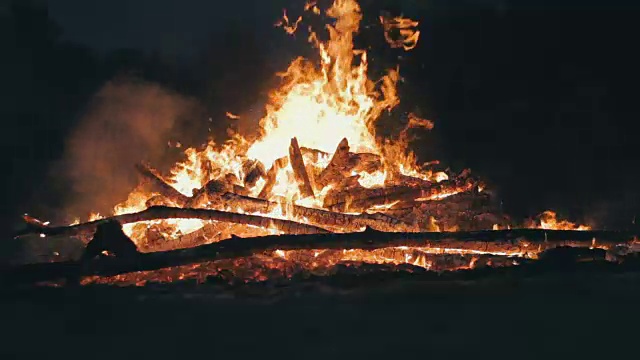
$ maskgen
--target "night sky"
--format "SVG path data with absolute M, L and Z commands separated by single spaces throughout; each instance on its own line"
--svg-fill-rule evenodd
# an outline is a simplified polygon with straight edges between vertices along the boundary
M 417 49 L 407 55 L 387 49 L 374 26 L 357 39 L 371 49 L 372 71 L 395 65 L 401 55 L 401 71 L 406 81 L 400 87 L 403 102 L 397 112 L 382 122 L 396 123 L 403 112 L 416 110 L 436 122 L 436 129 L 413 145 L 423 161 L 438 158 L 458 170 L 469 166 L 488 181 L 504 200 L 506 209 L 520 216 L 530 216 L 552 207 L 565 215 L 609 226 L 627 226 L 638 211 L 639 152 L 635 143 L 638 117 L 636 70 L 637 7 L 621 2 L 480 0 L 362 1 L 370 25 L 382 9 L 420 19 L 423 35 Z M 216 1 L 122 0 L 100 1 L 65 0 L 13 2 L 4 0 L 0 13 L 6 65 L 2 67 L 2 100 L 0 104 L 5 148 L 4 169 L 12 169 L 5 178 L 7 194 L 2 217 L 9 230 L 19 214 L 26 211 L 51 214 L 65 205 L 64 169 L 54 166 L 65 154 L 66 140 L 81 123 L 91 99 L 110 79 L 135 78 L 198 102 L 198 113 L 189 117 L 193 130 L 214 126 L 212 137 L 222 137 L 227 124 L 218 120 L 210 126 L 206 119 L 223 119 L 224 111 L 259 114 L 267 90 L 276 83 L 273 75 L 297 55 L 309 51 L 303 37 L 292 39 L 273 27 L 283 7 L 301 9 L 301 1 Z M 185 132 L 183 141 L 202 141 Z
M 213 33 L 220 33 L 233 22 L 260 22 L 261 32 L 269 31 L 269 25 L 274 23 L 287 2 L 282 0 L 270 1 L 222 1 L 190 0 L 182 1 L 160 0 L 149 0 L 131 1 L 123 0 L 88 2 L 80 0 L 59 0 L 49 2 L 50 15 L 65 29 L 63 39 L 84 44 L 100 51 L 105 52 L 121 48 L 134 48 L 184 56 L 192 55 L 196 51 L 204 46 L 208 36 Z

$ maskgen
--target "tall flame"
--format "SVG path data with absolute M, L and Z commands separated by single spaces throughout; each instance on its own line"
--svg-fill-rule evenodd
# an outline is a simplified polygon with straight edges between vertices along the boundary
M 285 72 L 278 74 L 283 83 L 271 93 L 257 136 L 251 141 L 237 133 L 221 146 L 211 142 L 203 149 L 185 149 L 186 160 L 175 165 L 168 176 L 164 180 L 185 196 L 190 196 L 213 180 L 220 180 L 228 186 L 243 186 L 248 195 L 257 196 L 265 184 L 264 177 L 254 182 L 245 181 L 250 170 L 245 164 L 258 161 L 264 169 L 269 169 L 279 159 L 288 157 L 292 138 L 297 138 L 300 147 L 315 149 L 320 154 L 314 157 L 305 156 L 304 161 L 311 174 L 326 167 L 341 140 L 347 138 L 351 152 L 375 154 L 382 159 L 384 169 L 354 171 L 351 175 L 362 187 L 371 188 L 384 186 L 387 180 L 397 175 L 404 175 L 427 181 L 439 182 L 447 179 L 447 175 L 424 170 L 417 166 L 415 154 L 406 150 L 410 139 L 407 131 L 411 128 L 432 129 L 433 123 L 410 114 L 406 128 L 395 142 L 382 143 L 376 139 L 375 124 L 381 114 L 396 107 L 399 103 L 396 87 L 399 77 L 399 68 L 390 69 L 380 80 L 373 81 L 368 78 L 368 61 L 366 52 L 354 48 L 353 40 L 362 19 L 361 9 L 356 0 L 336 0 L 324 13 L 335 21 L 325 27 L 329 38 L 324 42 L 310 28 L 308 40 L 317 48 L 320 61 L 316 63 L 301 57 L 294 60 Z M 273 168 L 277 171 L 274 185 L 267 197 L 283 205 L 267 215 L 280 218 L 291 218 L 287 210 L 293 203 L 319 208 L 332 185 L 316 188 L 314 197 L 301 195 L 291 165 Z M 392 46 L 409 50 L 415 47 L 419 38 L 418 23 L 409 19 L 381 17 L 386 39 Z M 155 194 L 137 189 L 131 193 L 128 199 L 114 208 L 115 215 L 143 210 Z M 205 221 L 171 219 L 152 223 L 163 225 L 164 233 L 173 236 L 198 230 L 205 225 Z M 300 16 L 294 23 L 285 12 L 279 25 L 291 34 L 300 29 L 303 20 Z M 147 227 L 129 223 L 124 230 L 137 242 L 145 237 Z M 321 13 L 315 1 L 310 1 L 304 9 L 314 16 Z M 440 199 L 455 193 L 431 194 L 428 199 Z M 245 213 L 243 208 L 222 208 L 236 212 Z M 226 113 L 228 118 L 237 119 L 237 115 Z M 198 204 L 205 208 L 214 204 Z M 400 36 L 392 37 L 395 30 Z
M 279 157 L 286 156 L 291 137 L 297 137 L 301 146 L 312 148 L 331 153 L 343 138 L 347 138 L 353 151 L 360 152 L 380 153 L 375 137 L 373 124 L 382 111 L 393 108 L 399 102 L 394 88 L 399 77 L 396 70 L 391 70 L 381 81 L 380 89 L 375 89 L 375 85 L 367 78 L 367 53 L 362 51 L 353 51 L 353 35 L 358 32 L 362 17 L 358 3 L 353 0 L 338 0 L 325 13 L 330 17 L 336 19 L 335 25 L 328 25 L 329 40 L 325 43 L 319 42 L 314 32 L 309 39 L 318 46 L 321 61 L 319 66 L 304 58 L 297 58 L 281 76 L 284 84 L 271 94 L 271 100 L 267 107 L 267 116 L 261 120 L 261 136 L 249 149 L 247 156 L 260 160 L 263 164 L 270 164 Z
M 420 174 L 421 178 L 439 181 L 445 179 L 442 174 L 421 173 L 415 163 L 415 157 L 406 153 L 406 143 L 401 141 L 392 146 L 388 144 L 382 146 L 376 141 L 374 124 L 383 111 L 390 110 L 399 103 L 396 88 L 399 77 L 398 69 L 390 69 L 384 77 L 375 82 L 367 77 L 368 64 L 366 51 L 354 49 L 353 38 L 359 29 L 362 18 L 361 9 L 356 0 L 336 0 L 326 12 L 327 16 L 336 20 L 333 25 L 327 25 L 328 40 L 323 43 L 315 32 L 311 31 L 308 40 L 318 49 L 320 60 L 318 64 L 301 57 L 294 60 L 285 72 L 278 74 L 282 80 L 281 86 L 272 92 L 266 108 L 266 115 L 260 122 L 260 129 L 257 139 L 252 143 L 237 134 L 221 147 L 211 142 L 204 150 L 188 149 L 184 152 L 187 159 L 173 168 L 167 182 L 184 195 L 191 196 L 194 189 L 202 188 L 208 181 L 221 179 L 231 173 L 237 179 L 244 179 L 243 163 L 249 159 L 257 160 L 267 169 L 278 159 L 287 156 L 291 139 L 296 137 L 301 147 L 317 149 L 327 154 L 306 162 L 319 170 L 326 166 L 337 146 L 344 137 L 348 140 L 351 151 L 385 155 L 385 165 L 394 167 L 373 173 L 359 172 L 360 184 L 366 187 L 382 186 L 389 173 Z M 285 167 L 278 172 L 276 185 L 271 192 L 276 198 L 291 201 L 300 198 L 291 167 Z M 150 196 L 145 197 L 133 192 L 127 203 L 116 207 L 117 214 L 139 210 Z M 278 24 L 291 34 L 299 28 L 302 21 L 300 16 L 294 23 L 286 13 Z M 306 200 L 305 205 L 318 205 L 329 189 L 318 189 L 318 195 L 314 201 Z M 315 2 L 309 2 L 305 7 L 306 11 L 319 16 L 320 11 Z M 257 195 L 265 181 L 259 181 L 249 189 L 251 195 Z M 417 123 L 413 117 L 409 125 Z

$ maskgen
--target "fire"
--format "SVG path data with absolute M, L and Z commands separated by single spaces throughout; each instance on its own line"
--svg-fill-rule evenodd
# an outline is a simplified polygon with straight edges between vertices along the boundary
M 375 124 L 382 113 L 394 109 L 399 103 L 396 86 L 400 78 L 399 68 L 390 68 L 381 79 L 372 80 L 368 76 L 368 57 L 366 51 L 354 48 L 353 37 L 360 30 L 361 8 L 356 0 L 335 0 L 325 13 L 333 22 L 325 27 L 329 38 L 322 42 L 319 35 L 310 29 L 308 40 L 317 49 L 320 61 L 316 63 L 301 57 L 294 59 L 285 72 L 278 74 L 282 84 L 271 92 L 258 133 L 247 137 L 236 133 L 224 144 L 209 143 L 202 149 L 189 148 L 184 151 L 185 160 L 175 165 L 168 176 L 153 174 L 188 199 L 194 199 L 199 190 L 211 185 L 237 189 L 244 195 L 279 204 L 268 211 L 255 211 L 242 206 L 206 198 L 189 206 L 265 216 L 308 224 L 310 219 L 295 214 L 294 206 L 322 209 L 326 207 L 326 199 L 340 189 L 338 184 L 319 185 L 314 179 L 330 165 L 339 145 L 346 139 L 349 152 L 379 160 L 379 167 L 352 170 L 343 181 L 365 190 L 385 190 L 388 185 L 407 178 L 421 185 L 444 183 L 451 180 L 449 174 L 429 169 L 438 161 L 418 166 L 415 154 L 408 150 L 411 129 L 431 130 L 435 123 L 409 113 L 406 126 L 397 139 L 382 141 L 376 137 Z M 297 251 L 273 251 L 268 261 L 308 258 L 304 263 L 326 266 L 348 261 L 359 261 L 375 263 L 409 264 L 428 269 L 439 268 L 432 258 L 435 253 L 466 257 L 465 261 L 450 268 L 470 268 L 476 266 L 479 257 L 488 254 L 482 251 L 424 248 L 370 250 L 347 250 L 343 252 Z M 163 241 L 168 242 L 210 230 L 214 222 L 196 219 L 168 219 L 125 224 L 124 231 L 141 247 L 153 233 L 159 233 Z M 392 47 L 410 50 L 416 47 L 420 34 L 417 21 L 398 17 L 382 16 L 380 21 L 385 32 L 385 39 Z M 158 199 L 160 195 L 141 186 L 130 193 L 129 198 L 114 208 L 115 215 L 139 212 L 160 201 L 164 205 L 179 207 L 186 206 L 169 199 Z M 414 197 L 417 210 L 424 203 L 434 202 L 475 189 L 482 191 L 481 185 L 467 182 Z M 291 157 L 290 148 L 293 138 L 297 139 L 313 194 L 301 194 Z M 240 228 L 230 226 L 219 231 L 218 241 L 224 235 L 252 236 L 282 233 L 274 227 L 262 228 L 245 225 Z M 441 222 L 432 215 L 410 224 L 431 231 L 455 231 L 459 225 Z M 587 229 L 565 221 L 557 221 L 554 213 L 546 212 L 539 226 L 546 229 Z M 364 213 L 401 209 L 402 200 L 391 200 L 384 203 L 364 206 Z M 302 16 L 292 22 L 286 12 L 278 25 L 290 34 L 297 33 L 304 21 Z M 316 16 L 322 13 L 314 0 L 305 5 L 306 12 Z M 343 213 L 354 214 L 348 208 L 353 199 L 346 198 L 347 208 Z M 233 120 L 240 119 L 236 114 L 226 113 L 226 117 Z M 515 253 L 496 254 L 502 256 L 519 256 L 523 254 Z
M 238 134 L 221 146 L 210 142 L 203 150 L 185 149 L 186 160 L 174 166 L 169 177 L 160 177 L 185 196 L 192 196 L 195 189 L 199 189 L 212 180 L 222 180 L 231 174 L 239 184 L 246 175 L 243 165 L 247 160 L 255 160 L 268 169 L 276 160 L 287 156 L 290 140 L 296 136 L 301 147 L 315 149 L 324 153 L 315 159 L 304 158 L 310 168 L 319 171 L 327 166 L 336 147 L 343 138 L 347 139 L 352 152 L 384 156 L 384 168 L 373 172 L 361 171 L 353 173 L 361 186 L 368 188 L 382 187 L 391 174 L 401 174 L 435 182 L 446 180 L 447 174 L 420 170 L 412 153 L 407 154 L 405 137 L 394 144 L 381 144 L 375 137 L 375 123 L 382 112 L 392 110 L 399 102 L 396 91 L 399 74 L 398 69 L 390 69 L 384 77 L 376 81 L 370 80 L 367 75 L 368 65 L 367 52 L 353 48 L 353 37 L 359 30 L 362 17 L 360 7 L 355 0 L 336 0 L 325 14 L 335 20 L 334 25 L 327 25 L 328 41 L 322 42 L 314 31 L 310 33 L 309 40 L 318 50 L 321 59 L 318 65 L 302 57 L 294 60 L 285 72 L 278 74 L 282 80 L 281 86 L 272 92 L 266 108 L 266 115 L 260 122 L 260 132 L 253 142 Z M 278 171 L 270 199 L 319 207 L 331 186 L 315 189 L 315 199 L 303 199 L 296 186 L 291 165 Z M 153 194 L 134 191 L 126 202 L 115 207 L 115 215 L 143 210 Z M 164 222 L 173 228 L 178 227 L 182 234 L 202 227 L 202 221 L 174 220 Z M 304 18 L 292 22 L 286 12 L 278 24 L 291 34 L 297 31 Z M 410 114 L 408 127 L 433 128 L 433 123 Z M 251 196 L 257 196 L 265 182 L 260 179 L 247 189 Z M 406 26 L 416 27 L 417 23 L 400 21 L 398 17 L 395 23 L 403 34 L 407 34 Z M 315 2 L 310 2 L 304 8 L 309 12 L 318 16 L 321 12 Z M 127 225 L 128 234 L 139 240 L 143 235 L 132 233 L 132 226 Z M 419 31 L 410 36 L 416 43 Z M 226 117 L 238 119 L 236 115 L 227 112 Z M 229 209 L 242 212 L 244 209 Z
M 415 28 L 419 25 L 419 22 L 410 19 L 399 17 L 380 16 L 379 19 L 385 30 L 385 38 L 388 44 L 395 48 L 403 48 L 406 50 L 410 50 L 416 47 L 421 32 Z M 397 35 L 393 33 L 397 31 Z
M 558 220 L 555 212 L 548 210 L 539 215 L 540 223 L 537 227 L 542 229 L 557 230 L 579 230 L 584 231 L 591 230 L 591 227 L 586 225 L 578 225 L 574 223 L 570 222 L 566 220 Z

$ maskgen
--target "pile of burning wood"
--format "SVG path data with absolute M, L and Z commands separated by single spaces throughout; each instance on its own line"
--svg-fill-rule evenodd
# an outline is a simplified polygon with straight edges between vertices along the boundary
M 72 236 L 88 241 L 88 262 L 64 261 L 48 264 L 36 264 L 7 270 L 4 279 L 42 281 L 82 275 L 90 282 L 122 282 L 139 284 L 160 279 L 171 281 L 188 277 L 208 277 L 231 273 L 234 278 L 257 281 L 304 274 L 327 275 L 339 267 L 362 268 L 371 264 L 423 270 L 453 270 L 492 266 L 510 266 L 538 258 L 550 249 L 567 247 L 607 252 L 605 257 L 616 260 L 632 248 L 636 238 L 632 233 L 591 231 L 586 227 L 559 220 L 549 211 L 535 225 L 513 225 L 481 183 L 469 173 L 436 172 L 437 161 L 418 166 L 414 155 L 408 150 L 410 128 L 432 129 L 433 123 L 408 113 L 406 126 L 395 141 L 377 139 L 375 123 L 383 112 L 392 110 L 399 102 L 396 86 L 400 78 L 397 67 L 376 81 L 369 80 L 366 51 L 354 49 L 353 40 L 363 16 L 356 0 L 334 1 L 324 14 L 332 20 L 324 43 L 310 28 L 309 40 L 319 52 L 319 64 L 299 57 L 281 75 L 282 85 L 271 93 L 258 134 L 250 141 L 236 133 L 222 148 L 210 142 L 204 150 L 187 149 L 187 161 L 175 165 L 168 176 L 145 164 L 135 167 L 143 180 L 124 203 L 114 206 L 113 217 L 93 217 L 93 221 L 56 227 L 26 216 L 27 228 L 21 235 Z M 416 46 L 419 36 L 417 20 L 380 17 L 386 39 L 393 48 L 409 50 Z M 135 243 L 134 260 L 108 256 L 116 242 L 124 249 Z M 280 25 L 292 34 L 303 20 L 302 16 L 294 23 L 285 15 Z M 304 6 L 310 17 L 323 14 L 314 1 Z M 95 259 L 93 251 L 104 248 L 106 255 Z
M 86 283 L 106 283 L 144 284 L 148 281 L 173 281 L 188 278 L 205 278 L 231 272 L 234 278 L 257 281 L 280 277 L 288 278 L 306 272 L 316 275 L 332 274 L 339 266 L 361 266 L 365 264 L 387 264 L 440 271 L 515 265 L 535 259 L 550 249 L 568 246 L 577 249 L 604 249 L 603 259 L 616 260 L 633 246 L 636 235 L 619 232 L 585 231 L 572 224 L 563 225 L 570 230 L 541 229 L 485 230 L 499 223 L 508 224 L 508 219 L 497 214 L 489 195 L 466 171 L 452 179 L 433 182 L 410 176 L 395 176 L 382 187 L 368 188 L 361 186 L 353 174 L 355 169 L 365 168 L 374 173 L 383 165 L 377 155 L 350 152 L 346 139 L 341 142 L 325 168 L 315 172 L 305 164 L 303 155 L 319 156 L 319 151 L 299 147 L 295 138 L 291 142 L 289 156 L 276 160 L 267 172 L 257 161 L 247 162 L 246 176 L 239 180 L 230 175 L 223 176 L 226 181 L 212 180 L 189 197 L 176 190 L 154 169 L 146 165 L 137 165 L 146 192 L 153 194 L 146 202 L 146 210 L 69 226 L 51 227 L 31 218 L 25 218 L 29 226 L 24 233 L 37 233 L 43 236 L 77 236 L 88 241 L 101 226 L 114 221 L 144 227 L 144 236 L 136 241 L 141 253 L 135 262 L 107 256 L 96 260 L 82 270 Z M 276 171 L 288 166 L 293 172 L 300 192 L 314 198 L 314 189 L 331 187 L 324 197 L 323 208 L 280 203 L 270 200 Z M 72 261 L 21 268 L 9 278 L 33 281 L 53 280 L 72 276 L 81 266 Z M 170 238 L 162 228 L 166 219 L 200 220 L 205 224 L 198 230 Z M 257 197 L 249 196 L 248 188 L 254 187 L 260 178 L 264 183 Z M 456 225 L 457 229 L 440 229 L 436 217 Z M 275 209 L 285 209 L 281 217 L 267 216 Z M 244 209 L 233 213 L 229 208 Z
M 374 154 L 350 152 L 347 140 L 343 139 L 326 167 L 320 170 L 305 164 L 303 156 L 319 157 L 329 155 L 317 150 L 299 147 L 296 138 L 291 140 L 288 156 L 276 160 L 267 172 L 259 161 L 245 161 L 245 178 L 239 179 L 233 174 L 226 174 L 222 179 L 208 181 L 201 189 L 193 189 L 193 196 L 186 196 L 167 183 L 158 171 L 147 165 L 140 164 L 135 167 L 143 179 L 142 186 L 146 193 L 153 194 L 146 202 L 147 210 L 114 216 L 110 218 L 124 224 L 144 222 L 144 237 L 137 242 L 143 251 L 156 251 L 194 246 L 235 236 L 251 236 L 274 234 L 302 234 L 359 232 L 368 227 L 380 231 L 405 232 L 452 230 L 477 230 L 506 225 L 509 219 L 496 213 L 488 193 L 482 191 L 481 184 L 465 171 L 452 179 L 438 182 L 402 175 L 389 177 L 382 187 L 364 188 L 358 181 L 360 172 L 379 173 L 383 166 L 380 157 Z M 315 198 L 314 189 L 329 189 L 322 197 L 322 207 L 308 207 L 285 201 L 275 201 L 272 192 L 277 172 L 288 166 L 293 172 L 299 192 L 306 198 Z M 70 235 L 83 237 L 87 241 L 94 232 L 97 221 L 62 227 L 43 226 L 33 219 L 25 218 L 32 226 L 27 230 L 45 235 Z M 181 234 L 175 239 L 167 239 L 162 223 L 154 224 L 149 222 L 164 219 L 196 219 L 206 221 L 206 225 L 191 233 Z M 248 188 L 253 188 L 261 178 L 264 183 L 257 198 L 250 196 Z M 266 216 L 275 212 L 282 215 L 278 217 Z M 241 212 L 226 211 L 231 208 Z

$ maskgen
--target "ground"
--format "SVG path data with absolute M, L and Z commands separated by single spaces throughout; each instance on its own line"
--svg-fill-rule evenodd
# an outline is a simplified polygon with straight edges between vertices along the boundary
M 5 334 L 0 351 L 0 358 L 39 358 L 144 359 L 217 357 L 234 358 L 357 359 L 414 357 L 451 359 L 456 358 L 601 358 L 635 354 L 640 313 L 637 309 L 640 297 L 640 273 L 600 273 L 571 271 L 517 279 L 505 277 L 468 281 L 436 282 L 401 279 L 339 292 L 314 290 L 300 293 L 290 292 L 284 297 L 240 296 L 218 296 L 211 285 L 161 289 L 137 288 L 90 287 L 77 289 L 43 289 L 24 291 L 7 291 L 1 296 L 0 315 Z

